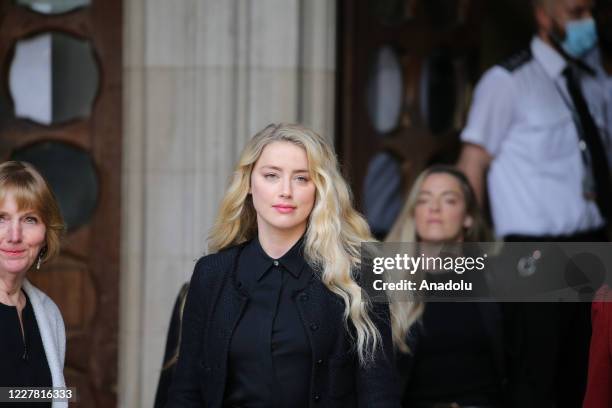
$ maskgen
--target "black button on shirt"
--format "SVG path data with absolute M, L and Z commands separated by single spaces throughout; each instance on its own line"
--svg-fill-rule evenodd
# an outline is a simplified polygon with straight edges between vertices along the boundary
M 51 375 L 35 315 L 29 299 L 26 294 L 26 305 L 22 312 L 22 318 L 25 336 L 25 343 L 16 307 L 0 303 L 0 387 L 52 387 Z M 0 404 L 4 407 L 13 406 L 24 408 L 29 406 L 40 407 L 51 406 L 50 402 L 45 403 L 17 403 L 13 404 L 5 403 Z
M 310 344 L 296 305 L 297 300 L 294 294 L 306 287 L 312 275 L 312 271 L 305 261 L 303 255 L 302 240 L 298 241 L 287 253 L 277 260 L 270 258 L 263 250 L 258 239 L 253 239 L 243 250 L 238 261 L 236 278 L 248 295 L 249 300 L 246 308 L 233 333 L 229 351 L 227 384 L 224 405 L 230 407 L 252 408 L 257 407 L 307 407 L 312 363 Z

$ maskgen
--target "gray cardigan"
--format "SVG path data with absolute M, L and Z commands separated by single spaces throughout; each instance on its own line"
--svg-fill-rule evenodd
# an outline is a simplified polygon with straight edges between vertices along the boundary
M 41 291 L 32 285 L 28 280 L 24 280 L 23 287 L 31 303 L 39 330 L 51 374 L 52 382 L 53 387 L 66 387 L 63 373 L 66 343 L 65 326 L 60 311 L 56 304 L 46 295 Z M 52 408 L 63 408 L 68 407 L 68 402 L 52 402 Z

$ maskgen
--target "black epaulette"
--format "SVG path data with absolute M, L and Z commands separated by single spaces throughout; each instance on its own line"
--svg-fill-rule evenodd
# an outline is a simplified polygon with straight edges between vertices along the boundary
M 532 53 L 530 49 L 525 49 L 521 51 L 514 54 L 500 63 L 498 65 L 507 70 L 511 72 L 528 62 L 532 59 Z

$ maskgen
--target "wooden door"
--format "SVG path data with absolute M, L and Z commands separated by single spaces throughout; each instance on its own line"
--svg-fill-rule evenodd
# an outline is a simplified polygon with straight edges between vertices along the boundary
M 68 228 L 59 258 L 28 277 L 57 303 L 65 320 L 67 335 L 67 349 L 65 371 L 67 386 L 76 387 L 80 407 L 111 407 L 116 405 L 118 326 L 119 317 L 118 310 L 122 96 L 122 4 L 121 0 L 87 1 L 29 1 L 39 4 L 39 12 L 10 0 L 0 0 L 0 161 L 12 158 L 31 161 L 47 177 L 59 199 Z M 27 113 L 28 105 L 36 105 L 42 100 L 48 101 L 42 110 L 49 114 Z M 44 3 L 64 5 L 73 3 L 77 8 L 55 10 Z M 30 94 L 24 99 L 18 91 L 17 76 Z M 35 70 L 29 85 L 19 69 Z M 36 63 L 46 59 L 48 67 L 37 68 Z M 49 83 L 43 84 L 38 75 L 50 77 Z M 32 43 L 47 52 L 33 52 Z M 22 55 L 29 55 L 30 60 L 21 61 Z
M 454 163 L 460 150 L 459 132 L 464 126 L 474 86 L 483 70 L 502 57 L 527 44 L 531 34 L 529 0 L 338 0 L 338 36 L 339 42 L 337 88 L 337 147 L 346 177 L 350 180 L 357 204 L 363 210 L 364 180 L 369 164 L 378 153 L 388 152 L 401 163 L 402 185 L 405 194 L 417 175 L 427 166 L 434 163 Z

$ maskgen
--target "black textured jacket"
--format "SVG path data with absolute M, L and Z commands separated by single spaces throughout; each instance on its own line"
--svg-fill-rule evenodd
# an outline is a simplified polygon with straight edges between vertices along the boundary
M 350 336 L 343 321 L 344 305 L 342 299 L 327 289 L 313 272 L 313 277 L 305 289 L 294 294 L 297 300 L 298 311 L 307 333 L 311 348 L 312 364 L 310 379 L 310 407 L 399 407 L 399 390 L 394 365 L 388 305 L 374 304 L 372 317 L 381 334 L 383 347 L 378 349 L 375 361 L 366 368 L 360 367 Z M 179 359 L 170 392 L 167 407 L 175 408 L 193 407 L 222 408 L 226 382 L 228 354 L 232 334 L 248 302 L 247 294 L 238 286 L 235 277 L 236 264 L 243 244 L 200 259 L 195 267 L 185 307 Z

